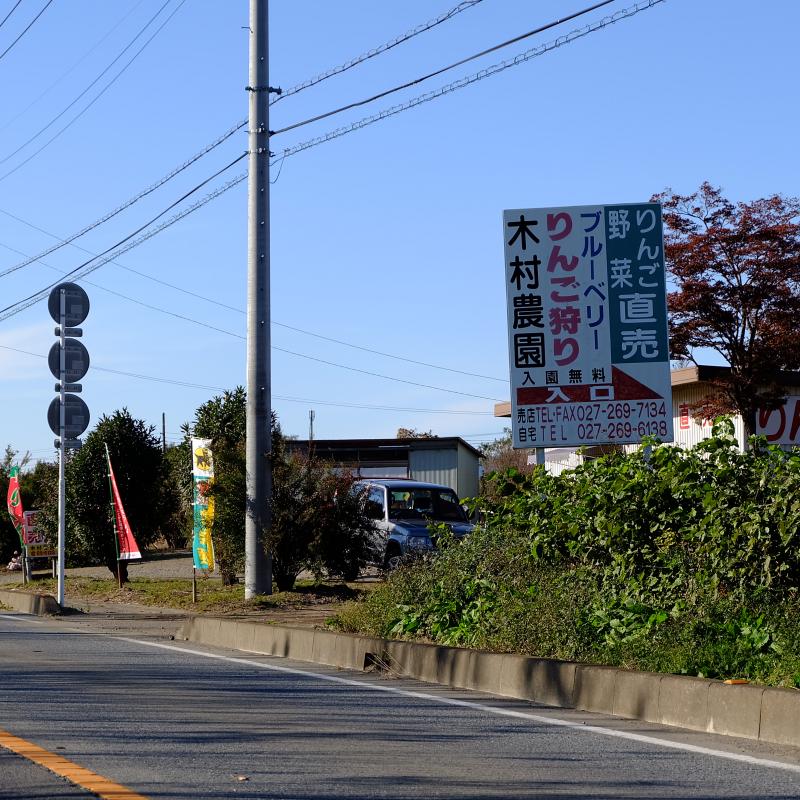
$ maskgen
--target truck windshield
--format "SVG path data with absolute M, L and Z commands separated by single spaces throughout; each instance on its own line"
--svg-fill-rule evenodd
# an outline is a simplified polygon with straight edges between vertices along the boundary
M 459 503 L 458 497 L 452 490 L 446 489 L 414 488 L 410 489 L 389 489 L 389 519 L 420 519 L 424 518 L 441 521 L 456 522 L 466 522 L 467 518 Z

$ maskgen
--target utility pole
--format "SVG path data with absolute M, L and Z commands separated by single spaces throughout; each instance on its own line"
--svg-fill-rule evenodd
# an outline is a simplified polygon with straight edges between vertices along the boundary
M 162 412 L 162 453 L 166 453 L 166 425 L 165 412 Z
M 271 523 L 272 472 L 271 457 L 271 413 L 269 195 L 269 115 L 268 0 L 250 0 L 249 85 L 249 156 L 248 209 L 247 378 L 246 447 L 245 592 L 245 599 L 253 599 L 257 594 L 272 594 L 272 572 L 271 557 L 264 550 L 264 536 Z

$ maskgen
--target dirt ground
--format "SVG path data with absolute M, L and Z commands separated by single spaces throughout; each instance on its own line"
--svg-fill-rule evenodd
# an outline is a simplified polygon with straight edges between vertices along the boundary
M 313 595 L 300 602 L 288 603 L 275 608 L 243 609 L 239 608 L 223 612 L 213 612 L 209 615 L 251 619 L 277 624 L 288 624 L 314 627 L 325 623 L 344 604 L 338 598 Z M 150 617 L 157 615 L 165 616 L 172 620 L 190 617 L 195 613 L 189 608 L 154 607 L 133 602 L 129 591 L 124 588 L 113 593 L 103 600 L 71 595 L 68 581 L 65 592 L 65 604 L 75 610 L 117 618 L 121 614 L 142 615 Z M 128 564 L 128 576 L 133 581 L 140 579 L 160 580 L 179 579 L 190 580 L 192 576 L 192 558 L 190 550 L 149 554 L 145 560 Z M 107 580 L 113 577 L 106 566 L 67 569 L 64 574 L 68 579 L 72 577 L 94 578 Z M 10 572 L 3 567 L 0 571 L 0 586 L 20 583 L 22 579 L 20 571 Z M 33 580 L 26 589 L 37 592 L 38 577 L 49 577 L 46 572 L 36 573 Z M 371 583 L 377 579 L 377 575 L 368 575 L 360 579 L 359 583 Z M 198 591 L 203 593 L 205 580 L 198 577 Z M 312 577 L 301 574 L 300 579 Z

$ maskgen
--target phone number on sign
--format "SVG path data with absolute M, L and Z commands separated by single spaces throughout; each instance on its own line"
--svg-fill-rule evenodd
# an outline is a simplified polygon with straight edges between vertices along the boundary
M 606 440 L 611 441 L 629 439 L 635 436 L 641 437 L 648 436 L 666 436 L 668 431 L 667 422 L 663 420 L 657 420 L 643 421 L 636 423 L 625 422 L 613 423 L 605 425 L 597 423 L 583 423 L 578 425 L 576 430 L 578 438 L 588 440 Z
M 647 436 L 666 437 L 670 432 L 666 403 L 662 400 L 632 401 L 619 401 L 580 403 L 566 403 L 518 407 L 516 417 L 518 439 L 522 445 L 557 446 L 571 442 L 632 442 Z

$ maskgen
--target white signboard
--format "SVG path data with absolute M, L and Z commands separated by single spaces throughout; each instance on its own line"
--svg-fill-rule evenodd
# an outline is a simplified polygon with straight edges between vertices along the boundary
M 772 444 L 800 446 L 800 396 L 794 395 L 787 398 L 783 405 L 773 410 L 759 410 L 756 415 L 756 433 L 766 436 L 767 440 Z
M 510 210 L 504 211 L 505 276 L 507 295 L 513 438 L 514 448 L 563 447 L 609 443 L 636 443 L 649 434 L 670 442 L 673 437 L 661 206 L 650 203 Z

